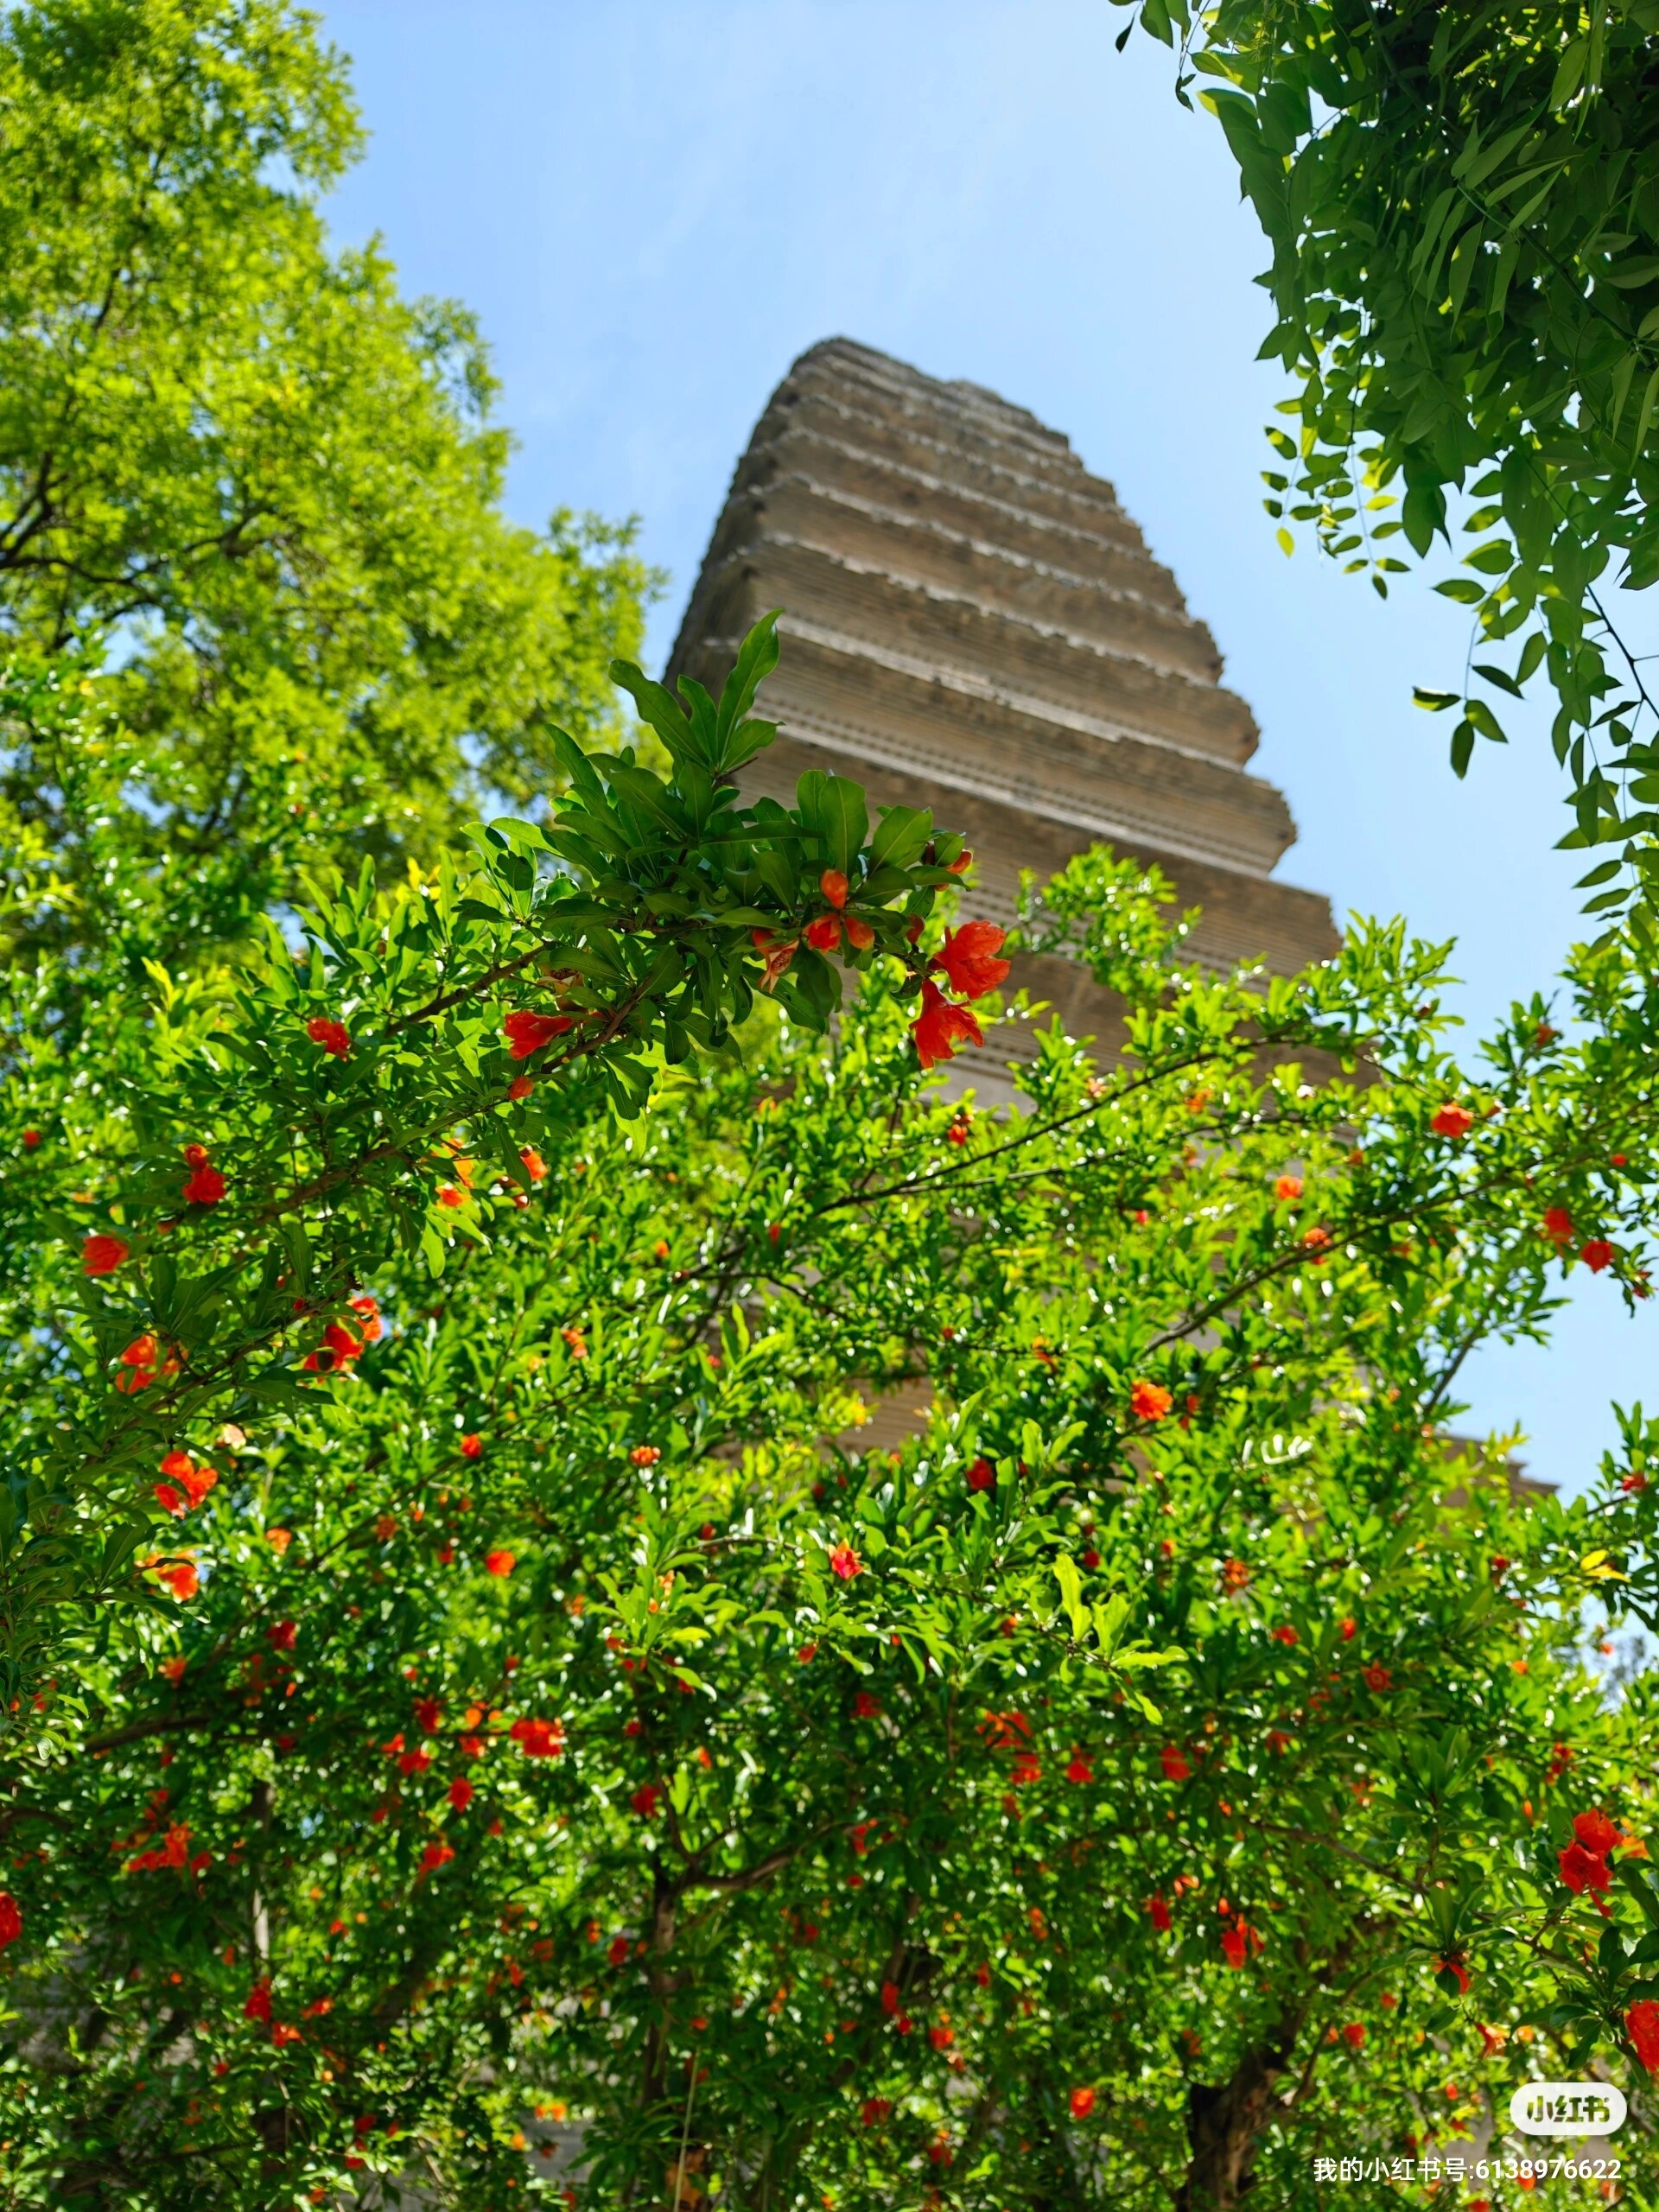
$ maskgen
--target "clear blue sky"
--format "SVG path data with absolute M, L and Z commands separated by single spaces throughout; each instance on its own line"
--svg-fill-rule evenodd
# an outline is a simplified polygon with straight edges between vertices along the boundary
M 479 314 L 504 385 L 503 416 L 519 436 L 510 505 L 530 523 L 562 504 L 642 518 L 644 549 L 672 578 L 652 627 L 660 660 L 752 422 L 793 356 L 820 337 L 843 333 L 941 375 L 983 383 L 1066 432 L 1089 467 L 1110 480 L 1213 632 L 1264 734 L 1255 767 L 1287 791 L 1302 833 L 1280 873 L 1331 894 L 1337 911 L 1403 912 L 1422 936 L 1458 938 L 1462 1009 L 1474 1025 L 1550 978 L 1575 930 L 1574 868 L 1550 848 L 1567 824 L 1539 717 L 1529 744 L 1483 748 L 1465 785 L 1446 766 L 1446 722 L 1412 708 L 1411 683 L 1456 686 L 1467 645 L 1464 616 L 1413 578 L 1386 605 L 1301 549 L 1286 561 L 1260 508 L 1263 423 L 1283 391 L 1275 370 L 1255 362 L 1268 303 L 1251 279 L 1267 257 L 1215 124 L 1176 105 L 1171 57 L 1138 35 L 1122 57 L 1112 50 L 1125 13 L 1098 0 L 343 0 L 321 10 L 328 35 L 349 56 L 372 140 L 330 209 L 342 240 L 380 233 L 411 289 L 460 296 Z M 1548 1351 L 1489 1351 L 1470 1374 L 1476 1422 L 1527 1427 L 1534 1471 L 1576 1488 L 1613 1432 L 1607 1401 L 1648 1395 L 1656 1324 L 1626 1321 L 1616 1292 L 1587 1284 Z

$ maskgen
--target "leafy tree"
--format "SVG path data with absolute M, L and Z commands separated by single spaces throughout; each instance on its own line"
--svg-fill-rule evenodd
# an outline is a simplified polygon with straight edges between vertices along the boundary
M 1608 2060 L 1638 2096 L 1659 1991 L 1659 1899 L 1643 1872 L 1649 1688 L 1613 1706 L 1582 1653 L 1584 1616 L 1656 1618 L 1648 1425 L 1581 1503 L 1514 1495 L 1502 1446 L 1447 1448 L 1459 1366 L 1486 1336 L 1543 1335 L 1567 1268 L 1643 1298 L 1658 1007 L 1626 948 L 1580 955 L 1567 985 L 1573 1023 L 1526 1005 L 1468 1068 L 1446 1053 L 1443 951 L 1357 929 L 1332 964 L 1269 986 L 1189 966 L 1160 880 L 1095 854 L 1031 900 L 1026 941 L 1073 949 L 1123 1001 L 1127 1049 L 1111 1065 L 1043 1032 L 1022 1117 L 981 1115 L 927 1077 L 1002 977 L 996 934 L 939 912 L 959 848 L 900 810 L 870 831 L 853 786 L 808 779 L 794 809 L 740 809 L 723 775 L 770 731 L 743 713 L 772 652 L 761 632 L 720 705 L 630 680 L 675 769 L 564 753 L 571 795 L 544 830 L 499 823 L 461 863 L 387 888 L 318 882 L 304 938 L 146 970 L 143 887 L 124 887 L 120 949 L 13 969 L 4 1193 L 14 1474 L 0 1554 L 17 1699 L 4 1795 L 7 2177 L 16 2205 L 284 2205 L 398 2177 L 468 2209 L 569 2189 L 579 2204 L 1134 2206 L 1328 2202 L 1316 2156 L 1475 2156 L 1447 2136 L 1520 2079 Z M 120 744 L 96 709 L 40 685 L 13 710 L 54 714 L 60 757 L 98 772 Z M 871 1404 L 921 1408 L 895 1447 L 859 1448 Z
M 637 649 L 644 574 L 624 531 L 557 515 L 545 537 L 508 523 L 499 507 L 510 441 L 490 417 L 494 386 L 472 318 L 451 303 L 404 302 L 379 248 L 340 254 L 328 245 L 316 200 L 358 152 L 360 132 L 339 58 L 320 44 L 315 17 L 282 0 L 29 0 L 0 19 L 0 622 L 18 643 L 118 667 L 124 719 L 143 741 L 143 851 L 162 845 L 191 866 L 219 866 L 228 848 L 275 898 L 294 883 L 268 879 L 271 817 L 283 813 L 309 835 L 279 841 L 289 859 L 431 857 L 482 787 L 523 804 L 557 774 L 550 724 L 592 738 L 614 728 L 608 660 Z M 0 823 L 62 838 L 56 792 L 24 744 L 0 779 Z
M 1659 110 L 1651 81 L 1659 10 L 1648 0 L 1592 6 L 1415 0 L 1382 10 L 1333 0 L 1230 0 L 1202 10 L 1179 0 L 1143 0 L 1138 20 L 1180 54 L 1179 96 L 1201 74 L 1274 255 L 1265 283 L 1277 318 L 1262 349 L 1295 380 L 1267 484 L 1287 551 L 1294 522 L 1309 526 L 1320 550 L 1387 592 L 1387 578 L 1458 529 L 1470 548 L 1439 589 L 1471 609 L 1470 661 L 1459 691 L 1417 690 L 1419 704 L 1458 711 L 1451 761 L 1463 776 L 1479 738 L 1503 741 L 1503 707 L 1541 672 L 1556 696 L 1554 749 L 1571 777 L 1575 821 L 1567 846 L 1617 849 L 1584 879 L 1593 912 L 1624 911 L 1649 953 L 1659 862 L 1659 734 L 1643 639 L 1627 601 L 1659 576 Z

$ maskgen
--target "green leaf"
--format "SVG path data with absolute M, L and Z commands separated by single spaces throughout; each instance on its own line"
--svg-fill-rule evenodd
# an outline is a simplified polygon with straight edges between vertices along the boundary
M 1060 1554 L 1052 1563 L 1052 1571 L 1059 1585 L 1063 1601 L 1071 1625 L 1073 1639 L 1080 1643 L 1086 1639 L 1090 1623 L 1089 1610 L 1083 1600 L 1081 1579 L 1077 1567 L 1069 1555 Z
M 871 842 L 869 857 L 872 874 L 887 865 L 900 869 L 906 868 L 922 851 L 933 831 L 932 810 L 892 805 L 880 810 L 880 819 Z
M 715 722 L 719 753 L 715 766 L 721 771 L 736 764 L 732 741 L 740 722 L 749 713 L 760 682 L 776 667 L 780 652 L 777 630 L 781 611 L 774 608 L 752 625 L 743 641 L 730 675 L 722 689 Z
M 611 679 L 633 698 L 642 717 L 657 733 L 674 759 L 687 757 L 711 765 L 683 710 L 663 685 L 648 677 L 635 664 L 620 659 L 611 662 Z

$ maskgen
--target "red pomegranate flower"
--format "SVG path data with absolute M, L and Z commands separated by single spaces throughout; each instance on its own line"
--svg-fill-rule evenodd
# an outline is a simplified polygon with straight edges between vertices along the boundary
M 1591 1272 L 1600 1272 L 1609 1265 L 1614 1255 L 1614 1247 L 1605 1239 L 1596 1238 L 1587 1241 L 1581 1249 L 1580 1257 Z
M 1561 1207 L 1553 1207 L 1547 1210 L 1541 1218 L 1541 1231 L 1546 1237 L 1559 1245 L 1564 1245 L 1570 1241 L 1573 1234 L 1573 1227 L 1569 1213 Z
M 1574 1816 L 1573 1825 L 1575 1839 L 1588 1853 L 1604 1858 L 1621 1842 L 1621 1830 L 1599 1808 Z
M 84 1243 L 82 1265 L 84 1273 L 91 1278 L 112 1274 L 129 1258 L 130 1248 L 125 1241 L 111 1234 L 99 1233 L 88 1236 Z
M 466 1812 L 475 1794 L 474 1784 L 464 1777 L 457 1777 L 449 1783 L 448 1793 L 448 1802 L 458 1812 Z
M 1068 2104 L 1073 2120 L 1081 2120 L 1089 2117 L 1094 2111 L 1096 2095 L 1096 2090 L 1091 2087 L 1080 2087 L 1071 2089 Z
M 929 964 L 944 971 L 950 988 L 966 999 L 977 998 L 997 988 L 1010 973 L 1011 962 L 995 957 L 1006 938 L 1006 931 L 984 920 L 974 920 L 948 932 L 941 948 Z
M 349 1055 L 351 1046 L 349 1035 L 343 1024 L 337 1020 L 318 1015 L 309 1019 L 306 1024 L 308 1036 L 329 1056 L 343 1059 Z
M 1357 2050 L 1362 2047 L 1365 2040 L 1366 2031 L 1363 2024 L 1360 2023 L 1350 2023 L 1344 2026 L 1342 2031 L 1344 2037 L 1351 2048 Z
M 1304 1192 L 1302 1179 L 1293 1174 L 1284 1174 L 1276 1179 L 1274 1186 L 1274 1195 L 1278 1201 L 1288 1203 L 1300 1199 Z
M 509 1731 L 510 1738 L 519 1744 L 526 1757 L 558 1757 L 563 1749 L 563 1733 L 561 1721 L 538 1719 L 521 1719 L 512 1724 Z
M 226 1187 L 224 1176 L 219 1170 L 210 1165 L 203 1165 L 195 1169 L 182 1185 L 182 1197 L 188 1205 L 212 1205 L 224 1199 Z
M 629 1802 L 632 1808 L 640 1818 L 648 1820 L 654 1817 L 661 1791 L 657 1784 L 646 1783 L 632 1793 Z
M 461 1456 L 469 1460 L 475 1460 L 481 1456 L 484 1446 L 481 1433 L 466 1433 L 460 1439 L 458 1448 Z
M 1172 1745 L 1165 1747 L 1160 1755 L 1160 1762 L 1165 1777 L 1173 1782 L 1183 1782 L 1191 1777 L 1192 1770 L 1185 1756 L 1177 1747 Z
M 1659 2002 L 1645 1999 L 1632 2005 L 1625 2015 L 1625 2027 L 1638 2061 L 1651 2075 L 1659 2072 Z
M 21 1910 L 15 1897 L 10 1892 L 0 1891 L 0 1950 L 22 1936 L 23 1924 Z
M 362 1353 L 363 1341 L 341 1322 L 331 1321 L 326 1325 L 322 1344 L 302 1361 L 302 1368 L 308 1372 L 332 1372 L 345 1369 Z M 380 1333 L 378 1314 L 375 1319 L 374 1333 Z
M 171 1479 L 153 1486 L 158 1501 L 168 1513 L 180 1514 L 199 1503 L 218 1480 L 217 1471 L 210 1467 L 196 1468 L 188 1454 L 181 1451 L 173 1451 L 160 1464 L 160 1472 Z
M 1460 1140 L 1473 1125 L 1476 1117 L 1471 1109 L 1455 1103 L 1446 1103 L 1439 1107 L 1431 1118 L 1430 1127 L 1436 1135 Z
M 953 1058 L 959 1044 L 983 1044 L 983 1035 L 976 1020 L 966 1007 L 947 1001 L 931 981 L 923 982 L 921 1011 L 910 1027 L 923 1070 L 929 1070 L 938 1062 Z
M 834 1574 L 840 1580 L 849 1581 L 862 1571 L 862 1563 L 851 1548 L 843 1544 L 836 1547 L 830 1553 L 830 1565 Z
M 244 2015 L 248 2019 L 266 2022 L 270 2021 L 272 2010 L 272 1997 L 269 1980 L 262 1979 L 252 1986 L 245 2002 Z
M 969 1491 L 987 1491 L 995 1488 L 996 1478 L 995 1469 L 989 1461 L 982 1456 L 975 1459 L 967 1471 L 966 1484 Z
M 1154 1421 L 1162 1420 L 1169 1414 L 1173 1402 L 1172 1392 L 1162 1386 L 1147 1380 L 1140 1380 L 1133 1383 L 1130 1393 L 1130 1408 L 1135 1417 L 1140 1420 Z
M 1611 1885 L 1611 1872 L 1605 1858 L 1586 1849 L 1581 1842 L 1576 1840 L 1557 1854 L 1560 1878 L 1570 1891 L 1576 1895 L 1583 1893 L 1586 1889 L 1597 1892 L 1604 1891 Z
M 504 1579 L 511 1575 L 516 1565 L 516 1554 L 508 1548 L 494 1548 L 486 1553 L 484 1562 L 486 1572 L 493 1576 Z
M 511 1057 L 518 1060 L 526 1059 L 546 1047 L 556 1037 L 574 1027 L 574 1017 L 560 1014 L 547 1015 L 526 1008 L 508 1013 L 503 1026 Z
M 841 941 L 842 922 L 837 915 L 831 913 L 818 918 L 807 925 L 803 934 L 808 945 L 821 952 L 834 950 Z
M 1172 1919 L 1169 1906 L 1161 1892 L 1155 1892 L 1146 1900 L 1146 1907 L 1155 1930 L 1160 1933 L 1170 1932 Z
M 152 1334 L 144 1333 L 129 1344 L 119 1356 L 119 1364 L 127 1371 L 115 1376 L 115 1386 L 118 1391 L 130 1395 L 145 1389 L 154 1380 L 161 1358 L 161 1350 L 158 1341 Z

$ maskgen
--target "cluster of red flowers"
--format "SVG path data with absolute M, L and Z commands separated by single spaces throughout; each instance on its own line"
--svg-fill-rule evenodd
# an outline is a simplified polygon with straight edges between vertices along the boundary
M 526 1718 L 514 1721 L 509 1731 L 511 1739 L 519 1744 L 525 1757 L 558 1757 L 563 1750 L 563 1732 L 561 1721 Z
M 1226 1964 L 1230 1969 L 1240 1970 L 1244 1967 L 1249 1955 L 1260 1953 L 1264 1947 L 1264 1939 L 1254 1927 L 1241 1918 L 1234 1918 L 1222 1932 L 1221 1942 Z
M 836 950 L 844 937 L 849 946 L 855 951 L 868 950 L 874 944 L 875 931 L 868 921 L 844 911 L 850 893 L 849 880 L 838 869 L 828 868 L 820 876 L 819 888 L 830 910 L 808 925 L 803 933 L 805 943 L 821 953 Z
M 138 1854 L 128 1862 L 128 1872 L 175 1869 L 198 1872 L 209 1863 L 211 1854 L 203 1851 L 193 1859 L 188 1849 L 192 1832 L 188 1824 L 175 1823 L 168 1827 L 164 1840 L 161 1844 Z
M 1563 1207 L 1550 1207 L 1544 1211 L 1540 1223 L 1540 1233 L 1565 1255 L 1567 1249 L 1573 1240 L 1575 1230 L 1569 1212 Z M 1587 1239 L 1580 1247 L 1579 1257 L 1592 1273 L 1599 1273 L 1606 1268 L 1615 1257 L 1615 1248 L 1607 1239 L 1597 1236 Z
M 1574 1841 L 1558 1853 L 1558 1864 L 1562 1881 L 1573 1894 L 1582 1894 L 1587 1890 L 1598 1893 L 1606 1891 L 1611 1885 L 1610 1853 L 1624 1840 L 1616 1824 L 1598 1808 L 1575 1816 L 1573 1822 Z
M 976 919 L 946 933 L 944 944 L 928 964 L 944 973 L 948 987 L 959 995 L 958 1001 L 949 1000 L 931 978 L 924 980 L 920 1010 L 911 1027 L 920 1064 L 925 1070 L 953 1057 L 959 1044 L 981 1044 L 984 1036 L 967 1003 L 998 988 L 1009 973 L 1011 963 L 997 957 L 1007 933 L 995 925 Z

